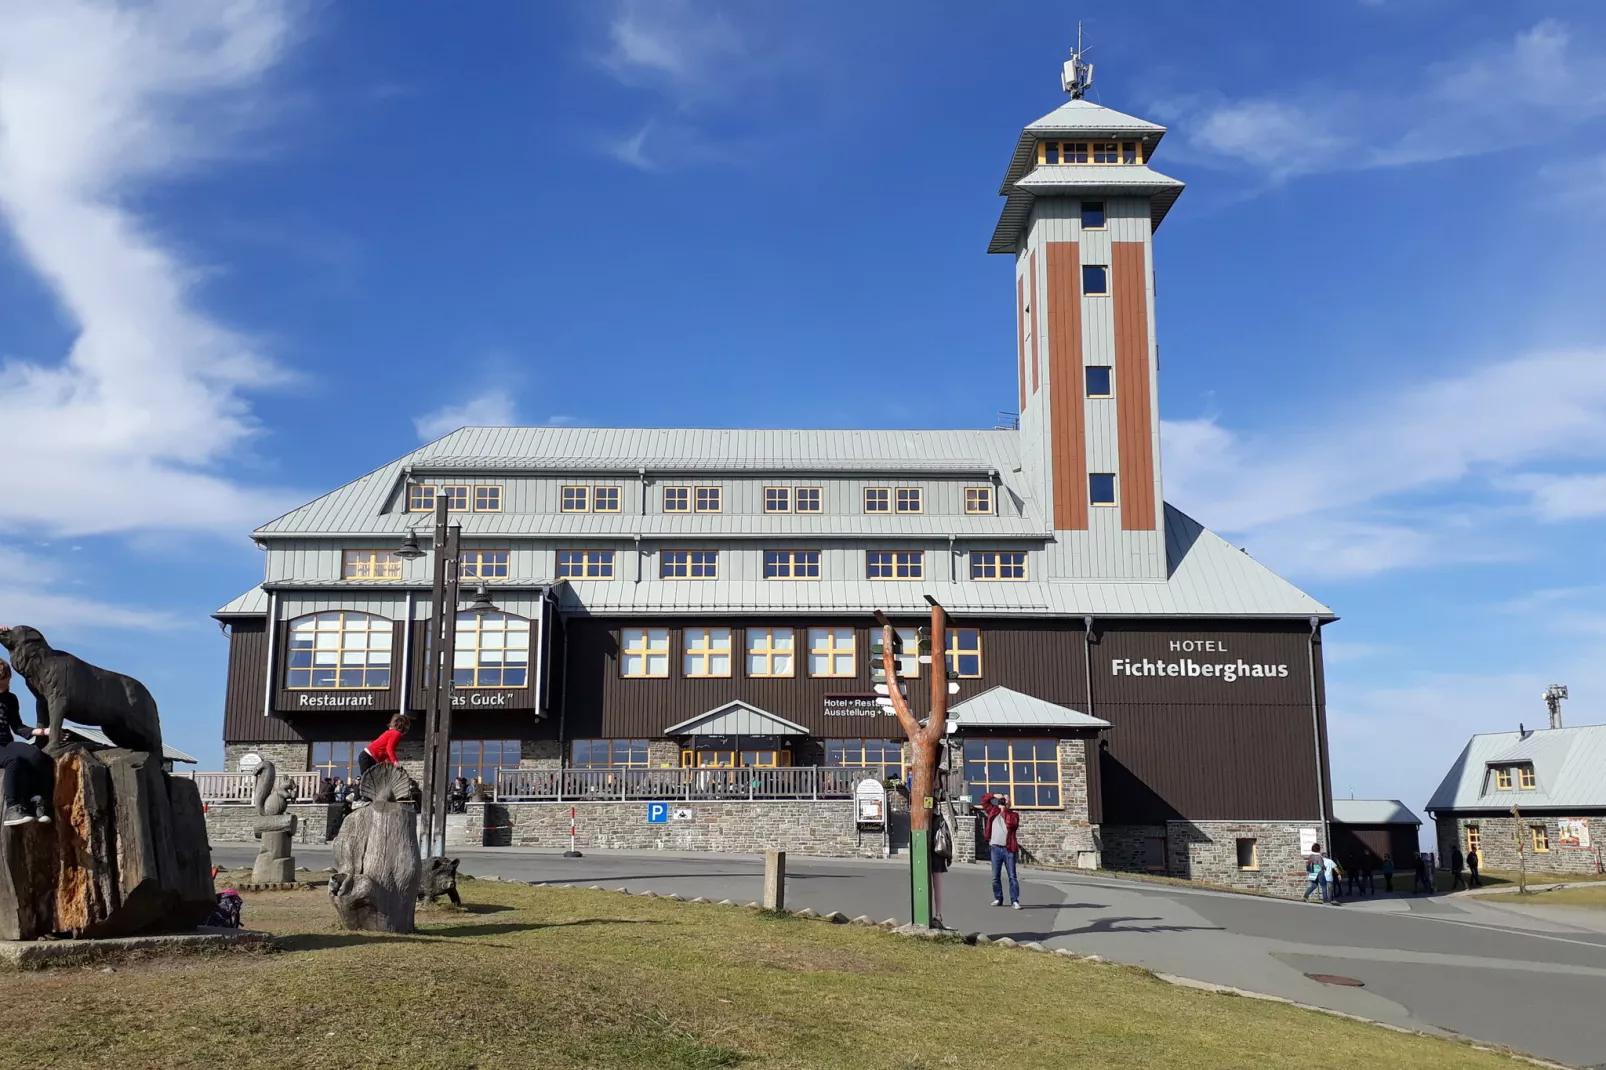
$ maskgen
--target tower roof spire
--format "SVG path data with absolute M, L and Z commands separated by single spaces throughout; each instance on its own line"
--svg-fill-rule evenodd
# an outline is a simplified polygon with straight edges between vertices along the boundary
M 1093 83 L 1094 67 L 1084 60 L 1088 50 L 1084 48 L 1082 36 L 1082 25 L 1079 20 L 1077 31 L 1077 44 L 1070 54 L 1070 60 L 1062 66 L 1062 88 L 1074 100 L 1081 100 Z

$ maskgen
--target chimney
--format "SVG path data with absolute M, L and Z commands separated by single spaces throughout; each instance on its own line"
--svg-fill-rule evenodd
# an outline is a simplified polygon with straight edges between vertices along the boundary
M 1561 708 L 1561 702 L 1568 697 L 1568 688 L 1564 685 L 1550 685 L 1543 694 L 1549 713 L 1549 728 L 1558 729 L 1562 727 Z

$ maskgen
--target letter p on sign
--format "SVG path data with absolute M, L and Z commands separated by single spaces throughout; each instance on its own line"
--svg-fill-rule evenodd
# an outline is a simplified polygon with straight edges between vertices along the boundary
M 668 824 L 670 816 L 670 808 L 668 802 L 652 802 L 647 804 L 647 824 Z

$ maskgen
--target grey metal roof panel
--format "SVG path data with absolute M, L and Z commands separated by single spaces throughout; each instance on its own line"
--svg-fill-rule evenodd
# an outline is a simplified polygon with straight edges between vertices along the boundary
M 98 745 L 110 748 L 117 746 L 101 731 L 94 728 L 68 723 L 64 726 L 68 733 Z M 164 760 L 181 763 L 198 764 L 198 759 L 176 748 L 164 743 L 162 748 Z
M 963 728 L 1066 727 L 1098 729 L 1110 727 L 1108 721 L 998 685 L 950 707 L 949 716 Z
M 1526 735 L 1514 732 L 1473 735 L 1428 802 L 1429 811 L 1468 809 L 1507 809 L 1511 806 L 1551 809 L 1606 807 L 1606 725 L 1590 725 L 1567 728 L 1530 730 Z M 1489 771 L 1491 766 L 1531 761 L 1537 786 L 1531 790 L 1498 790 Z
M 989 253 L 1014 254 L 1028 223 L 1035 198 L 1041 196 L 1088 194 L 1150 196 L 1151 229 L 1157 229 L 1185 187 L 1183 182 L 1155 171 L 1146 165 L 1114 165 L 1072 164 L 1037 166 L 1003 191 L 1007 198 L 989 245 Z
M 1361 799 L 1334 799 L 1333 804 L 1333 819 L 1338 822 L 1350 824 L 1404 824 L 1420 826 L 1423 821 L 1399 800 Z
M 260 584 L 227 602 L 212 614 L 215 619 L 234 616 L 262 616 L 266 614 L 268 606 L 268 595 Z
M 747 514 L 509 513 L 453 513 L 451 522 L 461 525 L 464 538 L 501 535 L 548 538 L 632 538 L 717 539 L 771 537 L 822 539 L 838 537 L 926 538 L 953 535 L 963 539 L 1043 539 L 1050 536 L 1037 518 L 976 515 Z M 258 529 L 258 538 L 376 536 L 400 539 L 408 529 L 419 529 L 420 536 L 427 536 L 433 518 L 426 514 L 395 512 L 345 519 L 347 526 L 339 529 L 284 530 Z
M 1039 139 L 1068 134 L 1092 136 L 1105 133 L 1120 138 L 1143 140 L 1145 146 L 1144 159 L 1150 158 L 1166 131 L 1165 127 L 1083 100 L 1070 100 L 1053 111 L 1028 125 L 1022 131 L 999 191 L 1003 195 L 1036 163 L 1035 145 Z
M 806 736 L 811 734 L 809 729 L 743 701 L 734 700 L 664 729 L 662 735 L 774 736 L 791 735 Z
M 1225 615 L 1265 615 L 1333 617 L 1333 611 L 1171 505 L 1164 507 L 1167 552 L 1171 573 L 1167 587 L 1174 613 L 1209 614 L 1208 606 Z

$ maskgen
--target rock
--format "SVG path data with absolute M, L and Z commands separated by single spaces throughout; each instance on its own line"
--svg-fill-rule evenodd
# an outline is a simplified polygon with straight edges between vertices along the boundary
M 660 896 L 656 892 L 649 890 L 639 893 L 642 897 L 653 898 L 657 898 Z
M 879 923 L 879 927 L 889 930 L 889 931 L 897 928 L 899 923 L 896 919 L 888 918 Z
M 822 916 L 822 919 L 832 924 L 843 924 L 847 922 L 847 917 L 839 911 L 832 911 Z
M 750 902 L 744 905 L 750 909 L 760 909 L 760 904 L 757 902 Z
M 1016 941 L 1008 937 L 994 939 L 992 942 L 994 946 L 1012 948 L 1019 946 Z
M 700 903 L 705 904 L 711 902 L 705 897 L 699 896 L 688 901 L 692 903 Z
M 1084 960 L 1089 962 L 1102 963 L 1108 961 L 1102 956 L 1098 955 L 1089 955 L 1084 957 Z
M 663 896 L 666 900 L 675 901 L 677 902 L 682 901 L 682 897 L 677 894 L 673 893 Z
M 815 911 L 810 908 L 804 908 L 793 912 L 794 916 L 802 918 L 815 918 L 819 916 Z
M 984 934 L 976 934 L 975 938 L 970 942 L 976 946 L 984 946 L 993 942 L 991 937 Z
M 418 796 L 416 785 L 402 768 L 390 762 L 371 767 L 362 779 L 361 794 L 369 801 L 347 817 L 332 847 L 338 872 L 329 879 L 329 892 L 343 926 L 348 929 L 390 932 L 412 932 L 415 924 L 416 905 L 421 879 L 421 862 L 418 849 L 416 812 L 409 803 Z
M 867 926 L 874 926 L 876 923 L 867 915 L 861 915 L 851 919 L 849 923 L 853 924 Z
M 727 898 L 720 901 L 715 905 L 733 907 L 737 905 L 735 901 Z
M 1039 942 L 1033 941 L 1020 944 L 1019 946 L 1027 950 L 1039 952 L 1046 952 L 1048 949 Z
M 1065 958 L 1076 959 L 1080 957 L 1074 952 L 1065 948 L 1058 948 L 1060 949 L 1055 949 L 1054 954 Z
M 601 891 L 606 890 L 600 885 L 593 885 L 589 886 L 588 890 L 592 890 Z

